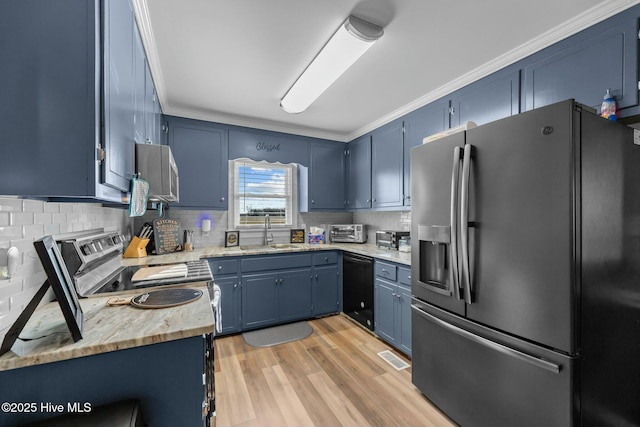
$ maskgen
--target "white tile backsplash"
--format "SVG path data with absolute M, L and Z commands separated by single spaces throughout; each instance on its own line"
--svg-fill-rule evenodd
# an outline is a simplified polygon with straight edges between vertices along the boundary
M 410 231 L 411 221 L 411 211 L 384 211 L 382 212 L 355 212 L 353 215 L 353 222 L 358 224 L 362 223 L 367 225 L 368 243 L 375 243 L 375 234 L 377 230 Z
M 14 245 L 20 252 L 20 262 L 15 275 L 11 279 L 0 280 L 0 336 L 15 320 L 45 280 L 46 276 L 33 246 L 33 241 L 47 235 L 53 235 L 66 232 L 102 228 L 109 231 L 116 230 L 125 234 L 130 232 L 132 222 L 126 208 L 107 208 L 99 204 L 87 203 L 62 203 L 0 196 L 0 248 L 8 248 Z M 45 300 L 51 300 L 51 290 Z
M 157 211 L 151 209 L 142 217 L 131 219 L 126 208 L 111 208 L 91 203 L 60 203 L 0 196 L 0 248 L 17 247 L 20 252 L 20 264 L 13 278 L 6 280 L 0 280 L 0 333 L 11 325 L 30 300 L 46 278 L 33 246 L 33 241 L 45 235 L 100 228 L 110 231 L 117 230 L 123 234 L 133 234 L 146 222 L 150 222 L 158 217 Z M 298 223 L 303 224 L 308 232 L 310 226 L 325 226 L 330 224 L 351 223 L 367 223 L 369 242 L 375 242 L 375 231 L 379 229 L 410 230 L 411 212 L 313 212 L 299 214 Z M 166 216 L 180 220 L 183 229 L 194 229 L 193 242 L 195 247 L 214 246 L 224 246 L 225 231 L 227 230 L 227 211 L 187 210 L 173 208 L 165 211 Z M 241 245 L 253 245 L 262 243 L 261 233 L 241 234 Z M 203 216 L 212 220 L 211 231 L 206 235 L 201 233 L 199 225 Z M 288 232 L 276 233 L 274 243 L 288 242 Z

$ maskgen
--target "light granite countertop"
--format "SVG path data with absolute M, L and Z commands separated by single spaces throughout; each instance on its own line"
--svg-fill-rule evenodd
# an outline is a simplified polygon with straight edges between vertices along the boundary
M 130 293 L 139 294 L 140 290 L 89 297 L 80 300 L 84 315 L 84 324 L 83 339 L 74 343 L 57 302 L 50 302 L 39 307 L 34 313 L 22 332 L 19 336 L 37 338 L 30 341 L 17 340 L 10 351 L 0 357 L 0 371 L 48 363 L 185 338 L 211 333 L 214 329 L 214 320 L 206 283 L 200 282 L 182 286 L 201 290 L 204 294 L 193 302 L 169 308 L 153 309 L 141 309 L 129 305 L 107 306 L 106 302 L 109 298 Z
M 274 254 L 298 252 L 330 250 L 340 250 L 369 256 L 410 266 L 411 262 L 411 253 L 400 252 L 396 250 L 380 248 L 373 244 L 335 243 L 330 244 L 277 244 L 269 246 L 243 246 L 226 248 L 217 246 L 209 246 L 195 249 L 189 252 L 182 251 L 170 254 L 152 255 L 142 258 L 123 258 L 122 265 L 129 266 L 159 264 L 169 264 L 186 262 L 206 258 L 233 256 L 246 256 L 264 254 Z

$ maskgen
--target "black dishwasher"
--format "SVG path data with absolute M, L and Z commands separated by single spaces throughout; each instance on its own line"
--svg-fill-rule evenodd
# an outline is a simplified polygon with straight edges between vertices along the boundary
M 353 253 L 345 252 L 343 255 L 343 309 L 346 314 L 370 330 L 374 330 L 374 314 L 373 259 L 369 257 Z

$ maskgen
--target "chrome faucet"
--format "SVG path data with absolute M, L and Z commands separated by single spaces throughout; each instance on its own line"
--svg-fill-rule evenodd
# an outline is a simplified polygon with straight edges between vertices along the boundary
M 268 235 L 267 230 L 271 228 L 270 219 L 270 218 L 269 214 L 266 214 L 264 218 L 264 244 L 265 246 L 269 244 L 269 243 L 273 241 L 273 235 L 272 233 L 270 238 Z

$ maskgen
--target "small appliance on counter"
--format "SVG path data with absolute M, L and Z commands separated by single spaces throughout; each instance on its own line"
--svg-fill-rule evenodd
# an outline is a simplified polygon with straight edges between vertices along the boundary
M 366 229 L 366 225 L 362 224 L 338 224 L 330 226 L 330 236 L 331 242 L 338 243 L 365 243 L 367 239 Z
M 406 231 L 398 231 L 380 230 L 376 230 L 376 246 L 381 247 L 397 250 L 400 246 L 400 240 L 402 237 L 406 237 L 410 236 L 410 232 Z

